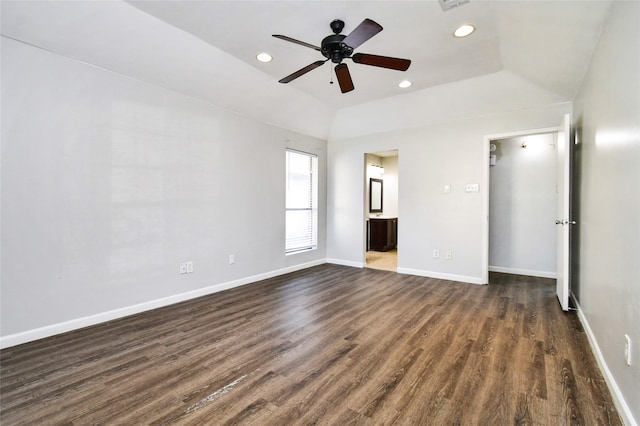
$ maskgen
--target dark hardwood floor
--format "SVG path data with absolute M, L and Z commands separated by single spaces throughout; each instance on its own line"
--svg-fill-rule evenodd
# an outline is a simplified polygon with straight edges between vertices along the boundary
M 0 424 L 86 424 L 283 425 L 295 424 L 430 425 L 457 424 L 481 425 L 526 424 L 563 425 L 617 425 L 621 423 L 576 314 L 560 311 L 553 280 L 492 273 L 489 286 L 478 286 L 367 269 L 323 265 L 160 309 L 0 351 Z

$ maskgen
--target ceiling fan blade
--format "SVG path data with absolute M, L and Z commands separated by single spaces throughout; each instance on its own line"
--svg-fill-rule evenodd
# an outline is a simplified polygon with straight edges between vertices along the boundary
M 287 36 L 281 35 L 271 35 L 276 38 L 277 38 L 297 44 L 314 49 L 314 50 L 321 51 L 320 47 L 301 41 L 292 38 Z
M 347 65 L 342 62 L 335 67 L 335 71 L 338 81 L 342 93 L 344 93 L 354 90 L 354 86 Z
M 354 49 L 356 48 L 368 40 L 381 31 L 384 28 L 374 21 L 369 19 L 365 19 L 362 23 L 351 32 L 342 42 Z
M 409 67 L 412 60 L 391 57 L 375 55 L 361 53 L 357 53 L 352 56 L 352 60 L 357 63 L 374 66 L 397 70 L 402 71 L 406 71 Z
M 325 63 L 326 61 L 319 60 L 285 77 L 278 81 L 281 83 L 287 83 L 319 67 Z

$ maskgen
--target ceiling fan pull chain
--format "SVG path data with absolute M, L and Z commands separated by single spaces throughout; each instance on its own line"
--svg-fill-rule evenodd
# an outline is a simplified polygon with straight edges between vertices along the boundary
M 333 69 L 332 71 L 331 67 L 329 67 L 330 77 L 330 84 L 334 84 L 333 79 Z

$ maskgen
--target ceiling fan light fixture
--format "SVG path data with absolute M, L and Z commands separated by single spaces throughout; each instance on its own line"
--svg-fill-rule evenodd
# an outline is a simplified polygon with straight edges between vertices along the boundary
M 453 33 L 453 35 L 457 38 L 461 38 L 466 37 L 473 33 L 474 32 L 476 28 L 471 24 L 463 24 L 458 27 Z
M 265 52 L 260 52 L 256 57 L 257 60 L 261 62 L 266 63 L 271 62 L 273 58 L 272 57 L 271 55 Z
M 412 82 L 408 80 L 403 80 L 397 85 L 401 88 L 407 88 L 411 86 L 412 84 Z

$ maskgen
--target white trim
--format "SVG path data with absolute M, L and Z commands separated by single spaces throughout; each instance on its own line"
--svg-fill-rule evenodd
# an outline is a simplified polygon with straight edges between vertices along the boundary
M 313 261 L 226 282 L 179 294 L 174 295 L 100 313 L 18 333 L 0 337 L 0 348 L 6 348 L 70 331 L 121 318 L 146 311 L 163 307 L 188 300 L 263 280 L 319 265 L 327 263 L 326 259 Z
M 327 260 L 326 258 L 326 263 L 334 264 L 359 268 L 364 268 L 364 262 L 351 261 L 347 260 L 338 259 L 332 258 L 328 258 Z
M 534 129 L 496 134 L 485 135 L 485 140 L 492 141 L 505 139 L 509 139 L 522 136 L 542 134 L 553 133 L 561 131 L 563 129 L 559 126 L 553 126 L 544 128 Z M 487 163 L 488 165 L 488 158 Z
M 591 347 L 604 378 L 611 393 L 616 407 L 625 425 L 632 426 L 639 426 L 633 417 L 631 410 L 608 367 L 603 355 L 600 349 L 594 334 L 590 327 L 588 322 L 573 293 L 571 291 L 570 296 L 577 309 L 578 317 L 584 329 L 589 341 Z
M 482 159 L 482 187 L 484 190 L 482 201 L 482 230 L 481 263 L 481 276 L 483 284 L 488 284 L 489 280 L 489 224 L 490 182 L 490 169 L 489 165 L 490 145 L 491 141 L 490 136 L 484 136 L 483 140 Z
M 439 279 L 453 281 L 475 284 L 484 285 L 483 281 L 481 277 L 475 277 L 458 275 L 429 271 L 420 270 L 408 268 L 401 268 L 397 268 L 397 273 L 413 275 Z
M 489 265 L 489 271 L 492 272 L 506 273 L 509 274 L 522 275 L 538 277 L 556 279 L 557 277 L 556 272 L 546 271 L 529 270 L 523 269 L 502 267 Z

